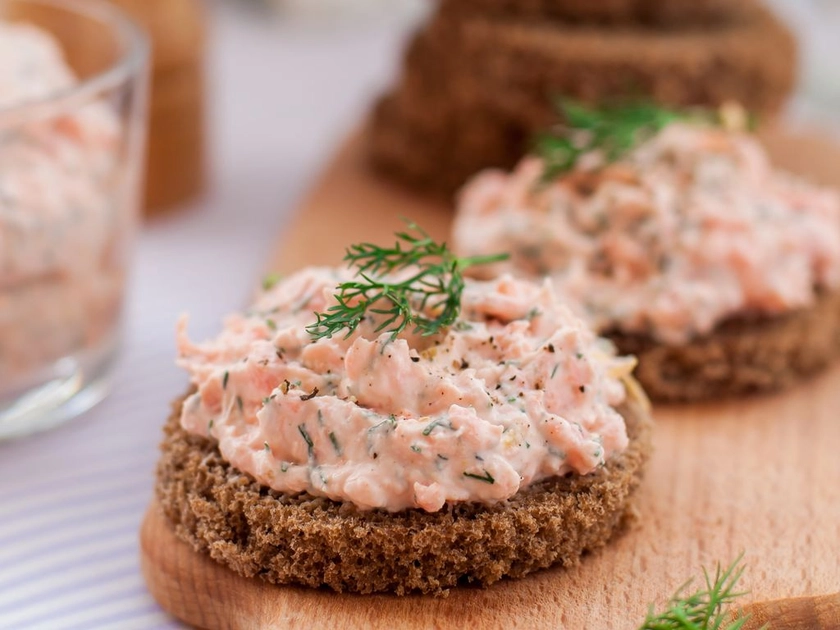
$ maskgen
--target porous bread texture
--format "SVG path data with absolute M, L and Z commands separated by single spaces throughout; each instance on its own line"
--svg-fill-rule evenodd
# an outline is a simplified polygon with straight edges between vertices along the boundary
M 491 506 L 461 504 L 433 513 L 413 509 L 397 513 L 358 510 L 353 505 L 305 495 L 288 496 L 262 486 L 224 461 L 214 441 L 187 433 L 179 425 L 181 401 L 177 401 L 167 423 L 157 474 L 156 493 L 164 514 L 180 539 L 243 576 L 263 579 L 271 583 L 330 588 L 338 592 L 446 595 L 450 588 L 472 584 L 486 587 L 504 578 L 517 578 L 553 565 L 571 566 L 578 563 L 581 555 L 605 545 L 622 526 L 631 512 L 631 498 L 638 486 L 651 449 L 652 419 L 642 402 L 628 403 L 622 410 L 630 438 L 630 447 L 591 475 L 550 479 L 525 489 L 506 502 Z
M 670 346 L 656 342 L 648 336 L 611 333 L 605 335 L 613 340 L 621 354 L 635 354 L 640 361 L 635 376 L 652 400 L 663 402 L 684 402 L 708 400 L 783 389 L 826 368 L 840 355 L 840 292 L 821 292 L 813 306 L 772 317 L 738 317 L 725 322 L 711 333 L 682 345 Z
M 515 123 L 491 111 L 455 108 L 434 98 L 422 98 L 427 108 L 417 115 L 403 107 L 398 94 L 383 97 L 375 107 L 367 140 L 372 165 L 379 173 L 400 184 L 433 196 L 449 196 L 458 189 L 474 174 L 488 167 L 509 167 L 515 163 L 515 156 L 523 154 L 529 143 L 527 136 Z
M 560 96 L 596 103 L 625 98 L 649 98 L 674 107 L 697 106 L 715 107 L 736 100 L 763 119 L 771 118 L 781 109 L 795 84 L 797 59 L 795 41 L 786 27 L 770 12 L 750 2 L 742 9 L 740 18 L 716 27 L 676 29 L 578 27 L 566 24 L 475 17 L 459 19 L 439 15 L 415 35 L 406 52 L 404 70 L 394 90 L 380 101 L 373 113 L 369 134 L 369 152 L 373 166 L 397 181 L 424 192 L 449 196 L 478 171 L 490 167 L 511 168 L 532 146 L 533 139 L 560 119 L 555 100 Z

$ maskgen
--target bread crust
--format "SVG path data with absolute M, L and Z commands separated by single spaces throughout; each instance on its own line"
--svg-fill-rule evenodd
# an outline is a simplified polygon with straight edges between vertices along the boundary
M 574 566 L 583 553 L 602 547 L 622 526 L 631 512 L 630 500 L 640 481 L 651 447 L 652 421 L 642 402 L 628 403 L 622 410 L 631 440 L 629 448 L 591 475 L 556 478 L 529 487 L 508 501 L 492 506 L 462 504 L 433 513 L 413 509 L 393 514 L 381 511 L 361 511 L 349 505 L 307 495 L 289 496 L 267 489 L 225 463 L 213 441 L 186 433 L 179 425 L 181 401 L 177 401 L 167 423 L 157 475 L 156 493 L 164 514 L 180 539 L 245 577 L 258 577 L 274 584 L 296 584 L 311 587 L 326 586 L 340 592 L 371 593 L 375 592 L 445 594 L 453 587 L 470 584 L 487 586 L 505 577 L 518 578 L 551 565 Z
M 414 37 L 406 52 L 404 72 L 396 88 L 375 107 L 369 135 L 369 154 L 376 169 L 415 189 L 439 195 L 451 195 L 479 170 L 490 167 L 510 168 L 530 149 L 533 138 L 558 121 L 553 97 L 560 95 L 594 103 L 642 95 L 672 106 L 715 106 L 734 99 L 766 119 L 777 113 L 794 87 L 796 72 L 796 46 L 790 32 L 769 12 L 750 3 L 740 13 L 741 17 L 720 27 L 662 31 L 640 28 L 585 28 L 542 22 L 489 19 L 485 17 L 451 19 L 442 13 Z
M 457 28 L 472 89 L 483 92 L 483 98 L 501 112 L 514 113 L 530 124 L 544 127 L 558 116 L 552 98 L 561 95 L 592 102 L 607 101 L 636 94 L 673 106 L 717 106 L 728 101 L 736 101 L 761 116 L 773 115 L 780 110 L 795 84 L 797 58 L 795 41 L 791 33 L 769 10 L 753 5 L 738 18 L 714 28 L 695 28 L 663 31 L 644 29 L 561 28 L 552 24 L 478 19 L 461 22 Z M 440 29 L 439 43 L 443 44 L 455 25 L 440 20 L 434 28 Z
M 489 15 L 502 17 L 538 18 L 585 24 L 638 25 L 648 25 L 665 28 L 691 24 L 711 25 L 726 21 L 736 12 L 740 3 L 728 0 L 510 0 L 442 0 L 443 11 L 452 15 Z
M 614 332 L 604 335 L 612 339 L 621 354 L 635 354 L 640 361 L 635 376 L 653 400 L 664 402 L 684 402 L 708 400 L 783 389 L 826 368 L 840 355 L 840 292 L 820 292 L 814 306 L 774 317 L 738 317 L 723 323 L 711 334 L 677 346 L 664 345 L 645 335 L 633 335 Z
M 400 94 L 394 94 L 382 98 L 375 107 L 370 127 L 366 136 L 368 153 L 372 167 L 387 178 L 427 195 L 448 198 L 476 173 L 488 167 L 511 168 L 515 163 L 517 158 L 525 153 L 529 143 L 527 135 L 520 126 L 494 112 L 483 109 L 452 107 L 438 99 L 422 97 L 415 103 L 418 108 L 425 102 L 426 109 L 415 113 L 406 109 Z

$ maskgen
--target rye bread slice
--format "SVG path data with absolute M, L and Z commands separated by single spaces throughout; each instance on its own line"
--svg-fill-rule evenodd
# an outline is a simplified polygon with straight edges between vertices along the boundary
M 605 545 L 631 516 L 631 497 L 639 484 L 651 449 L 652 420 L 643 402 L 630 402 L 621 410 L 627 423 L 631 446 L 592 475 L 555 478 L 529 487 L 506 502 L 491 507 L 469 504 L 448 506 L 436 513 L 409 510 L 393 514 L 380 511 L 361 512 L 352 506 L 306 495 L 288 496 L 268 489 L 223 461 L 214 441 L 188 434 L 179 425 L 181 401 L 177 401 L 167 423 L 158 467 L 156 493 L 164 514 L 180 539 L 245 577 L 257 577 L 275 584 L 293 584 L 366 594 L 376 592 L 446 594 L 450 588 L 465 585 L 487 586 L 505 577 L 517 578 L 553 565 L 573 566 L 582 554 Z
M 560 96 L 596 103 L 634 97 L 649 98 L 675 107 L 714 106 L 733 100 L 760 116 L 772 116 L 780 110 L 795 86 L 797 58 L 795 39 L 789 30 L 771 11 L 749 1 L 736 18 L 720 26 L 662 30 L 643 28 L 580 27 L 543 21 L 483 18 L 448 19 L 439 14 L 409 51 L 406 75 L 440 73 L 443 66 L 450 68 L 447 76 L 454 94 L 476 93 L 469 99 L 526 123 L 537 131 L 556 121 L 557 113 L 554 99 Z
M 491 15 L 497 17 L 518 17 L 544 19 L 584 24 L 645 25 L 661 28 L 670 28 L 688 25 L 712 25 L 728 21 L 738 10 L 742 3 L 729 0 L 442 0 L 443 10 L 452 15 Z
M 440 99 L 423 97 L 407 109 L 400 93 L 383 97 L 375 106 L 366 138 L 368 156 L 374 170 L 391 180 L 428 195 L 447 198 L 477 172 L 489 167 L 511 168 L 518 157 L 525 153 L 530 142 L 519 125 L 491 111 L 484 109 L 454 107 Z
M 635 354 L 640 361 L 635 376 L 651 398 L 656 401 L 681 402 L 708 400 L 783 389 L 826 368 L 840 355 L 840 292 L 822 292 L 813 306 L 775 317 L 738 317 L 725 322 L 709 335 L 679 346 L 663 345 L 644 335 L 633 335 L 614 332 L 604 334 L 613 340 L 621 354 Z
M 370 161 L 377 170 L 421 192 L 450 196 L 478 171 L 490 167 L 511 168 L 531 147 L 533 138 L 559 120 L 554 98 L 560 95 L 590 102 L 608 101 L 640 95 L 677 107 L 695 105 L 714 107 L 734 99 L 763 118 L 771 118 L 779 111 L 792 89 L 795 78 L 796 46 L 788 30 L 768 11 L 755 7 L 743 10 L 742 18 L 723 27 L 662 31 L 640 28 L 585 28 L 541 22 L 481 18 L 451 19 L 441 13 L 412 38 L 406 53 L 403 72 L 395 89 L 375 107 L 368 136 Z

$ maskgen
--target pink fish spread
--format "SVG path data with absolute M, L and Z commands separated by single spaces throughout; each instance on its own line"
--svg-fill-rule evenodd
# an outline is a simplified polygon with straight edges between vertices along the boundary
M 58 95 L 78 85 L 78 80 L 65 60 L 61 48 L 50 34 L 30 26 L 0 22 L 0 375 L 3 381 L 0 391 L 14 387 L 15 381 L 61 357 L 92 346 L 115 331 L 123 290 L 123 257 L 119 240 L 125 228 L 118 196 L 121 172 L 122 135 L 119 118 L 101 102 L 77 104 L 71 109 L 55 110 L 53 114 L 26 118 L 29 105 Z
M 495 251 L 510 251 L 511 259 L 488 270 L 493 273 L 512 272 L 527 278 L 550 276 L 556 289 L 576 312 L 598 330 L 647 334 L 664 343 L 679 344 L 706 334 L 727 319 L 747 315 L 771 316 L 813 304 L 819 292 L 840 287 L 840 201 L 834 192 L 809 185 L 791 175 L 774 169 L 759 142 L 751 135 L 708 126 L 674 123 L 616 163 L 600 167 L 598 155 L 588 155 L 575 170 L 550 182 L 542 182 L 543 164 L 537 157 L 526 158 L 512 174 L 490 170 L 476 177 L 461 194 L 453 244 L 459 255 L 470 256 Z
M 369 509 L 396 511 L 415 507 L 432 512 L 454 502 L 494 503 L 505 500 L 532 483 L 555 476 L 591 473 L 628 446 L 625 422 L 616 409 L 627 397 L 623 379 L 633 370 L 634 359 L 616 357 L 608 342 L 599 338 L 558 300 L 550 283 L 538 284 L 505 276 L 489 282 L 467 280 L 457 323 L 434 337 L 376 332 L 377 320 L 369 317 L 351 335 L 313 340 L 305 328 L 335 303 L 336 284 L 351 277 L 351 272 L 312 267 L 295 274 L 263 293 L 249 313 L 229 316 L 219 337 L 198 345 L 187 340 L 185 318 L 179 323 L 179 361 L 196 389 L 183 403 L 181 423 L 191 433 L 214 438 L 225 461 L 279 492 L 317 495 Z

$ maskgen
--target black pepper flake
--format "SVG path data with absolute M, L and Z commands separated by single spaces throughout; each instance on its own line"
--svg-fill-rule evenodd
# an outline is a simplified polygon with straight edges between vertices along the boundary
M 553 344 L 549 344 L 547 347 L 548 352 L 553 353 L 557 352 L 556 351 L 555 348 Z
M 319 390 L 316 386 L 311 393 L 306 395 L 303 395 L 299 398 L 303 401 L 307 401 L 311 400 L 316 397 L 319 392 Z
M 462 359 L 460 366 L 461 369 L 464 370 L 469 368 L 469 364 L 466 360 Z
M 416 363 L 420 361 L 420 357 L 412 357 L 414 356 L 410 357 L 412 362 Z
M 586 392 L 584 384 L 579 386 L 579 391 L 582 393 Z

